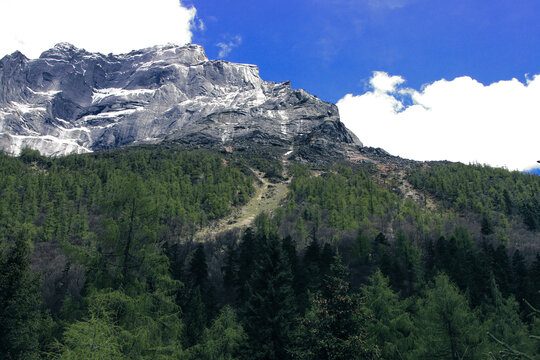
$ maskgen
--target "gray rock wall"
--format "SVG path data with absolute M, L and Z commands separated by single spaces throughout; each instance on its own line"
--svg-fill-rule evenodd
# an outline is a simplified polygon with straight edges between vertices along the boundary
M 289 145 L 299 143 L 305 145 L 317 140 L 361 146 L 359 140 L 343 126 L 339 119 L 337 107 L 301 90 L 292 90 L 289 82 L 277 83 L 262 81 L 257 66 L 208 60 L 202 47 L 194 44 L 157 46 L 120 55 L 91 53 L 63 42 L 44 52 L 39 59 L 30 60 L 18 52 L 0 59 L 0 150 L 17 155 L 24 146 L 36 149 L 45 155 L 58 155 L 87 152 L 131 144 L 176 141 L 205 145 L 225 144 L 243 141 Z

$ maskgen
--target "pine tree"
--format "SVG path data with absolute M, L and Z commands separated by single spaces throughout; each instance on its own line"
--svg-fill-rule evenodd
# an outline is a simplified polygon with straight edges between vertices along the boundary
M 230 307 L 226 306 L 221 311 L 219 315 L 213 322 L 211 327 L 204 330 L 201 342 L 188 350 L 187 355 L 187 359 L 200 360 L 232 360 L 239 359 L 239 353 L 242 345 L 246 340 L 246 335 L 242 327 L 238 321 L 234 312 Z
M 137 294 L 129 294 L 121 290 L 110 291 L 104 290 L 93 294 L 88 298 L 90 319 L 95 313 L 96 319 L 105 319 L 110 315 L 111 324 L 118 328 L 118 337 L 117 342 L 121 346 L 120 351 L 127 359 L 161 359 L 176 358 L 177 354 L 181 353 L 183 344 L 182 339 L 184 325 L 180 318 L 180 308 L 174 303 L 174 292 L 178 284 L 164 279 L 162 284 L 154 284 L 155 290 L 149 288 Z M 87 330 L 84 336 L 90 336 Z
M 197 286 L 192 290 L 187 304 L 184 309 L 185 317 L 184 316 L 185 328 L 185 332 L 186 344 L 189 346 L 193 346 L 199 342 L 202 336 L 206 323 L 206 314 L 204 304 L 202 300 L 200 288 Z
M 405 305 L 392 290 L 389 285 L 389 280 L 378 269 L 376 273 L 369 278 L 369 285 L 362 286 L 362 294 L 365 298 L 366 315 L 368 316 L 367 327 L 368 342 L 379 347 L 382 359 L 402 359 L 404 355 L 410 353 L 412 346 L 412 338 L 411 334 L 414 330 L 414 326 L 409 313 L 406 312 Z
M 56 347 L 60 353 L 59 360 L 70 360 L 89 359 L 102 360 L 117 359 L 121 360 L 126 358 L 122 352 L 120 334 L 121 329 L 115 325 L 109 314 L 101 312 L 101 314 L 92 314 L 88 319 L 76 322 L 70 325 L 64 333 L 64 344 L 57 343 Z
M 302 263 L 302 267 L 306 277 L 306 288 L 313 292 L 319 290 L 321 283 L 321 275 L 320 262 L 321 252 L 320 245 L 318 240 L 315 236 L 310 243 L 306 248 L 304 254 Z
M 201 294 L 208 311 L 213 309 L 215 300 L 215 291 L 213 287 L 209 282 L 209 275 L 205 252 L 204 248 L 204 244 L 200 243 L 197 246 L 189 265 L 188 270 L 190 278 L 189 280 L 192 287 L 198 286 L 201 290 Z M 212 313 L 211 310 L 208 314 Z
M 304 312 L 308 301 L 306 291 L 306 278 L 305 273 L 300 265 L 296 249 L 296 243 L 289 235 L 283 239 L 282 244 L 283 250 L 290 266 L 293 277 L 292 287 L 296 298 L 296 306 L 300 314 Z
M 108 182 L 109 192 L 106 204 L 107 216 L 103 221 L 101 228 L 101 237 L 103 238 L 104 254 L 108 258 L 107 263 L 112 265 L 108 270 L 115 283 L 115 287 L 126 286 L 136 282 L 135 276 L 141 273 L 135 274 L 135 269 L 139 269 L 147 253 L 154 251 L 160 229 L 158 225 L 158 216 L 156 203 L 151 199 L 149 191 L 140 176 L 133 175 L 128 178 L 113 179 Z
M 493 225 L 490 217 L 488 214 L 484 214 L 481 221 L 481 233 L 484 235 L 490 235 L 494 233 Z
M 234 287 L 238 282 L 237 275 L 238 277 L 238 253 L 236 248 L 233 244 L 229 244 L 226 249 L 224 263 L 221 269 L 223 277 L 223 283 L 225 290 L 229 293 L 234 293 Z
M 320 274 L 321 282 L 325 277 L 331 273 L 331 267 L 334 262 L 335 258 L 335 251 L 329 243 L 325 243 L 322 248 L 318 262 Z
M 363 233 L 362 230 L 359 230 L 355 241 L 353 250 L 356 257 L 364 263 L 369 263 L 371 260 L 371 256 L 372 248 L 371 241 L 368 236 Z
M 532 352 L 533 346 L 531 339 L 529 339 L 526 327 L 521 321 L 519 315 L 519 304 L 511 297 L 504 299 L 493 277 L 490 280 L 491 295 L 489 301 L 484 304 L 483 312 L 487 318 L 485 322 L 484 326 L 489 333 L 492 341 L 492 349 L 491 353 L 495 354 L 504 349 L 500 346 L 498 342 L 492 340 L 493 338 L 503 342 L 508 346 L 515 348 L 528 353 Z
M 31 270 L 29 264 L 29 257 L 31 246 L 31 241 L 37 234 L 32 224 L 24 224 L 15 229 L 16 233 L 13 244 L 4 255 L 0 253 L 0 357 L 6 359 L 37 359 L 39 346 L 37 337 L 41 315 L 40 310 L 41 300 L 41 295 L 38 277 Z
M 240 304 L 244 304 L 247 300 L 249 293 L 248 282 L 254 270 L 255 265 L 254 254 L 258 254 L 258 243 L 252 228 L 247 228 L 239 245 L 238 252 L 238 269 L 237 276 L 234 277 L 237 282 L 236 284 L 237 292 L 237 302 Z
M 203 287 L 206 286 L 208 279 L 208 267 L 206 261 L 206 257 L 203 243 L 199 243 L 191 259 L 188 270 L 191 276 L 190 280 L 193 284 L 198 285 Z
M 509 257 L 508 258 L 507 250 L 505 246 L 501 244 L 495 250 L 493 254 L 492 263 L 492 270 L 496 281 L 503 296 L 504 297 L 509 297 L 511 288 L 510 279 L 512 273 L 512 269 Z
M 456 286 L 450 282 L 449 278 L 442 273 L 435 277 L 434 282 L 426 291 L 425 297 L 420 299 L 418 305 L 418 315 L 416 321 L 418 343 L 413 358 L 426 360 L 437 359 L 457 360 L 462 359 L 476 359 L 480 342 L 480 337 L 479 323 L 474 313 L 470 310 L 469 305 L 464 296 L 460 294 Z
M 519 250 L 515 250 L 512 259 L 512 273 L 511 290 L 519 304 L 521 309 L 526 310 L 525 299 L 532 300 L 533 297 L 532 292 L 532 287 L 530 281 L 528 270 L 524 258 Z
M 322 292 L 313 298 L 311 309 L 302 321 L 298 332 L 294 357 L 300 359 L 342 360 L 373 359 L 378 357 L 377 347 L 368 344 L 364 318 L 362 312 L 362 300 L 358 294 L 351 294 L 348 279 L 348 271 L 341 261 L 340 257 L 336 256 L 331 268 L 331 273 L 325 278 Z
M 404 289 L 406 294 L 412 294 L 415 283 L 420 278 L 420 253 L 418 249 L 403 232 L 399 232 L 394 247 L 394 254 L 395 258 L 393 266 L 391 280 L 392 278 L 394 284 Z
M 244 328 L 248 337 L 248 341 L 245 351 L 247 359 L 283 360 L 291 358 L 288 352 L 291 342 L 292 332 L 295 326 L 297 314 L 295 307 L 295 300 L 292 285 L 293 278 L 291 272 L 290 267 L 279 240 L 275 234 L 259 234 L 257 258 L 255 261 L 254 270 L 249 281 L 248 287 L 249 291 L 247 299 L 242 311 Z

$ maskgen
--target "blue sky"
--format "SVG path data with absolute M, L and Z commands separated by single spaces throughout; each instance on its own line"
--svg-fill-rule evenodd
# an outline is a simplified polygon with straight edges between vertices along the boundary
M 327 101 L 336 102 L 347 93 L 355 93 L 365 90 L 373 71 L 384 71 L 390 74 L 398 74 L 407 80 L 407 85 L 414 88 L 443 78 L 448 79 L 468 75 L 484 84 L 515 78 L 525 81 L 525 74 L 540 74 L 540 1 L 534 0 L 505 1 L 467 0 L 323 0 L 261 1 L 191 0 L 191 4 L 197 9 L 197 15 L 204 23 L 204 31 L 194 30 L 193 42 L 203 44 L 210 58 L 217 58 L 220 50 L 216 44 L 233 41 L 235 37 L 240 37 L 242 42 L 223 59 L 258 64 L 263 79 L 276 81 L 291 80 L 294 87 L 303 88 Z
M 90 51 L 122 53 L 159 44 L 195 42 L 204 46 L 209 58 L 258 65 L 262 79 L 277 82 L 290 80 L 293 88 L 302 88 L 324 100 L 337 104 L 343 123 L 357 135 L 366 146 L 381 147 L 393 154 L 417 160 L 446 160 L 485 164 L 523 170 L 538 166 L 540 155 L 540 0 L 275 0 L 271 1 L 221 0 L 95 0 L 89 2 L 76 2 L 72 0 L 1 0 L 0 13 L 7 14 L 0 23 L 0 56 L 19 50 L 32 59 L 57 43 L 66 41 Z
M 537 140 L 540 128 L 540 75 L 540 31 L 540 0 L 509 1 L 505 0 L 345 0 L 241 1 L 193 0 L 189 4 L 197 9 L 196 23 L 205 25 L 193 30 L 193 41 L 204 46 L 210 58 L 223 58 L 230 61 L 258 64 L 263 79 L 274 81 L 291 80 L 293 88 L 302 88 L 326 101 L 337 103 L 344 123 L 368 146 L 381 147 L 396 155 L 419 160 L 435 160 L 444 159 L 469 163 L 482 163 L 514 169 L 525 169 L 537 166 L 536 160 L 540 158 L 540 147 Z

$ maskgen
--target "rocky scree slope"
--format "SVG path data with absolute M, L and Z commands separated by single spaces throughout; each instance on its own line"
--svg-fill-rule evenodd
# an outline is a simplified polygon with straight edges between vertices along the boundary
M 336 154 L 345 156 L 360 149 L 363 144 L 340 122 L 337 107 L 301 90 L 292 90 L 289 82 L 279 83 L 262 81 L 257 66 L 208 60 L 202 47 L 194 44 L 157 46 L 120 55 L 91 53 L 62 42 L 32 61 L 18 51 L 0 60 L 0 150 L 16 155 L 25 147 L 37 149 L 44 155 L 62 155 L 70 153 L 83 153 L 133 144 L 173 141 L 193 145 L 210 146 L 237 145 L 242 143 L 285 146 L 298 145 L 306 157 L 312 148 L 315 153 L 326 156 Z

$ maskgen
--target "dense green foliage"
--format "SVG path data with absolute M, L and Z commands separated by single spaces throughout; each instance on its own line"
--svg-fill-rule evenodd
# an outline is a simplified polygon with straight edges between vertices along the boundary
M 375 236 L 379 233 L 385 233 L 390 229 L 406 231 L 407 235 L 418 241 L 423 241 L 443 234 L 445 222 L 452 221 L 451 217 L 425 209 L 411 199 L 402 197 L 392 189 L 392 182 L 375 178 L 377 171 L 373 166 L 353 166 L 349 164 L 343 164 L 331 168 L 320 176 L 312 176 L 308 168 L 299 164 L 290 169 L 293 176 L 291 184 L 290 199 L 286 207 L 288 217 L 293 218 L 294 226 L 297 231 L 297 240 L 305 238 L 309 233 L 314 231 L 324 234 L 332 233 L 341 235 L 348 232 L 362 230 L 361 234 L 356 235 L 355 255 L 367 262 L 372 254 L 367 237 Z M 295 219 L 300 215 L 302 219 Z
M 37 276 L 30 271 L 28 257 L 30 251 L 33 228 L 28 224 L 24 224 L 18 229 L 12 244 L 8 248 L 5 254 L 1 252 L 0 265 L 0 354 L 9 359 L 38 359 L 38 339 L 36 335 L 39 331 L 40 315 L 40 307 L 39 284 Z
M 95 358 L 116 358 L 119 353 L 129 359 L 180 356 L 183 352 L 180 339 L 186 337 L 178 299 L 182 283 L 171 274 L 169 260 L 162 245 L 188 237 L 211 220 L 222 217 L 249 199 L 253 180 L 246 167 L 239 163 L 229 162 L 217 155 L 200 151 L 190 152 L 155 148 L 133 149 L 53 159 L 43 158 L 36 151 L 25 150 L 18 159 L 0 154 L 0 241 L 2 273 L 2 342 L 6 344 L 2 353 L 11 358 L 30 358 L 39 354 L 39 347 L 63 358 L 80 358 L 89 355 Z M 28 265 L 30 243 L 35 243 L 34 260 L 43 277 L 43 299 L 39 294 L 39 281 Z M 43 343 L 38 345 L 39 323 L 42 316 L 44 328 Z M 209 319 L 204 318 L 196 340 L 200 340 Z M 202 279 L 196 279 L 200 284 L 191 286 L 199 291 L 207 291 Z M 195 258 L 191 271 L 199 272 Z M 54 343 L 53 336 L 61 343 Z
M 529 243 L 519 248 L 519 237 L 510 231 L 518 219 L 528 240 L 536 232 L 532 224 L 540 220 L 535 209 L 538 199 L 538 179 L 479 166 L 417 169 L 407 175 L 416 188 L 433 194 L 445 203 L 436 210 L 400 194 L 396 178 L 379 176 L 375 167 L 343 164 L 318 173 L 302 165 L 290 165 L 290 195 L 273 214 L 260 214 L 250 229 L 226 232 L 199 244 L 193 241 L 195 232 L 245 203 L 254 192 L 250 165 L 264 171 L 269 178 L 282 179 L 279 160 L 254 156 L 235 157 L 208 152 L 149 147 L 49 159 L 27 149 L 17 158 L 0 155 L 0 359 L 344 359 L 532 359 L 540 355 L 540 314 L 540 254 L 531 253 Z M 449 195 L 455 188 L 466 189 L 467 205 L 463 209 Z M 504 215 L 510 224 L 504 229 L 507 241 L 497 235 L 503 229 Z M 500 208 L 497 200 L 502 193 L 502 205 L 507 197 L 511 206 Z M 470 184 L 462 185 L 452 173 L 469 180 Z M 467 212 L 478 216 L 460 217 Z
M 345 230 L 358 228 L 358 224 L 374 215 L 384 216 L 393 215 L 398 212 L 399 202 L 398 196 L 376 185 L 367 172 L 362 169 L 355 172 L 349 166 L 339 166 L 320 177 L 310 177 L 307 168 L 297 166 L 292 172 L 293 178 L 291 185 L 291 197 L 294 203 L 305 203 L 305 218 L 314 221 L 319 221 L 323 211 L 328 213 L 328 225 L 333 228 Z
M 292 286 L 292 273 L 279 239 L 275 233 L 265 234 L 260 232 L 256 237 L 256 254 L 253 264 L 253 271 L 247 283 L 247 297 L 245 303 L 241 305 L 241 313 L 244 320 L 246 333 L 250 339 L 245 351 L 247 357 L 251 359 L 271 359 L 276 360 L 289 358 L 287 351 L 290 345 L 297 313 L 295 307 L 295 301 Z
M 33 223 L 38 227 L 40 240 L 47 241 L 54 238 L 60 241 L 72 240 L 85 241 L 89 230 L 95 233 L 102 231 L 130 231 L 129 225 L 132 219 L 138 218 L 153 228 L 156 223 L 162 225 L 167 236 L 178 236 L 197 229 L 212 219 L 222 217 L 230 211 L 231 207 L 246 202 L 252 191 L 252 178 L 244 174 L 245 169 L 237 164 L 229 164 L 221 157 L 203 152 L 187 152 L 157 149 L 133 149 L 98 153 L 90 155 L 74 155 L 57 159 L 48 159 L 29 155 L 33 151 L 25 150 L 19 159 L 0 154 L 0 208 L 2 237 L 13 223 Z M 117 230 L 111 223 L 93 225 L 107 219 L 113 220 L 117 223 L 128 223 L 125 230 L 121 224 Z M 146 225 L 140 223 L 140 231 Z
M 434 164 L 430 167 L 409 173 L 409 179 L 416 187 L 432 194 L 457 211 L 470 211 L 482 216 L 482 232 L 486 235 L 493 233 L 495 225 L 504 228 L 508 226 L 507 218 L 518 214 L 526 226 L 531 230 L 536 231 L 540 230 L 540 177 L 535 175 L 523 174 L 517 171 L 512 172 L 502 169 L 479 165 L 465 165 L 457 163 L 453 164 Z
M 348 272 L 341 262 L 339 255 L 335 255 L 329 273 L 322 281 L 322 287 L 321 292 L 315 295 L 311 307 L 302 322 L 299 332 L 297 348 L 295 354 L 298 359 L 327 359 L 335 360 L 358 359 L 374 359 L 379 358 L 377 345 L 369 344 L 366 339 L 366 319 L 362 313 L 362 300 L 359 294 L 351 293 L 348 278 Z
M 425 297 L 419 300 L 418 309 L 417 326 L 419 330 L 418 348 L 415 350 L 417 359 L 450 359 L 454 360 L 463 359 L 473 359 L 481 357 L 481 340 L 484 336 L 478 333 L 479 324 L 474 313 L 472 313 L 466 299 L 449 280 L 446 275 L 439 275 L 434 278 L 434 282 L 426 291 Z
M 389 280 L 378 270 L 370 278 L 368 283 L 362 287 L 362 293 L 365 297 L 366 304 L 366 314 L 371 321 L 367 322 L 367 326 L 366 330 L 369 342 L 379 348 L 383 359 L 401 359 L 403 354 L 408 354 L 415 347 L 410 335 L 414 330 L 414 326 L 411 318 L 411 314 L 407 312 L 407 303 L 400 300 L 397 294 L 393 291 L 389 285 Z

